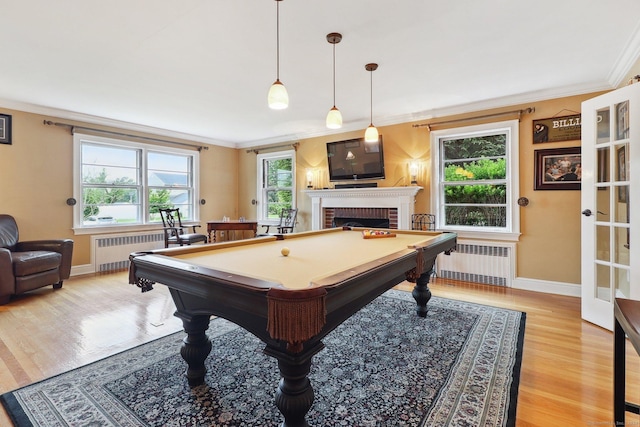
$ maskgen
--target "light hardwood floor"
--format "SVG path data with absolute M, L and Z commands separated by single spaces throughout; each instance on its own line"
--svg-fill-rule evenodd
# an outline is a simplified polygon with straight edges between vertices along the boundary
M 151 292 L 141 294 L 137 287 L 127 284 L 127 274 L 122 273 L 76 277 L 67 280 L 61 290 L 54 291 L 49 287 L 17 297 L 8 304 L 0 307 L 0 394 L 86 364 L 181 329 L 181 322 L 173 316 L 173 303 L 165 286 L 159 285 Z M 517 410 L 517 426 L 612 426 L 612 333 L 580 320 L 580 300 L 576 298 L 450 281 L 437 280 L 430 286 L 434 295 L 527 312 L 524 350 Z M 629 344 L 627 350 L 627 399 L 640 403 L 640 359 Z M 628 413 L 626 425 L 640 425 L 640 417 Z M 5 410 L 0 408 L 0 425 L 11 425 Z M 411 290 L 410 284 L 404 283 L 397 288 Z

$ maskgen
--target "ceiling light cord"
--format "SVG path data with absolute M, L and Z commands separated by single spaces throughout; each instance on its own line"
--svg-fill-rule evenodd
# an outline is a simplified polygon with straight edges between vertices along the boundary
M 333 107 L 329 111 L 326 117 L 326 124 L 327 128 L 332 129 L 338 129 L 342 127 L 342 116 L 339 110 L 336 106 L 336 44 L 340 42 L 343 36 L 339 33 L 330 33 L 325 37 L 329 43 L 333 45 Z
M 333 106 L 335 109 L 336 103 L 336 60 L 335 53 L 336 47 L 334 42 L 333 44 Z
M 276 0 L 276 6 L 277 4 L 276 13 L 276 45 L 277 43 L 276 56 L 277 61 L 276 68 L 276 81 L 279 81 L 279 69 L 280 55 L 279 50 L 280 52 L 279 45 L 280 45 L 279 38 L 279 4 L 280 0 Z
M 373 126 L 372 115 L 373 117 L 373 88 L 372 79 L 373 73 L 371 69 L 370 72 L 370 126 Z
M 279 110 L 287 108 L 289 103 L 288 93 L 285 87 L 279 79 L 280 48 L 279 47 L 280 43 L 279 30 L 279 2 L 283 0 L 275 0 L 277 5 L 276 10 L 276 41 L 277 45 L 276 50 L 276 81 L 271 86 L 268 93 L 268 104 L 271 109 Z
M 366 129 L 364 138 L 365 142 L 370 143 L 374 143 L 379 141 L 379 134 L 377 129 L 373 124 L 373 89 L 372 76 L 373 72 L 378 68 L 378 64 L 374 63 L 370 63 L 365 65 L 365 69 L 370 72 L 370 126 Z

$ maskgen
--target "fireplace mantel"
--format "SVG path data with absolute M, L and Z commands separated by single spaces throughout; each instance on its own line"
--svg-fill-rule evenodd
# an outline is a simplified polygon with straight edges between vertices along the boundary
M 419 186 L 410 186 L 408 187 L 388 187 L 354 188 L 308 190 L 304 191 L 312 200 L 312 230 L 318 230 L 323 228 L 324 220 L 324 208 L 344 207 L 355 208 L 359 207 L 366 208 L 396 208 L 398 213 L 398 229 L 411 229 L 411 216 L 414 212 L 415 196 L 423 188 Z

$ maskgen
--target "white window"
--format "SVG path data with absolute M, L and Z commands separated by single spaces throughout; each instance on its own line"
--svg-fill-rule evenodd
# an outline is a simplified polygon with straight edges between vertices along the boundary
M 257 185 L 258 191 L 258 221 L 275 222 L 280 216 L 280 212 L 284 209 L 295 208 L 296 204 L 295 195 L 296 195 L 295 174 L 295 150 L 288 150 L 286 151 L 258 154 L 257 159 L 258 181 Z
M 137 226 L 161 222 L 158 208 L 179 207 L 182 219 L 188 221 L 198 219 L 198 152 L 88 135 L 74 134 L 74 196 L 77 202 L 74 211 L 74 226 L 75 230 L 88 229 L 95 230 L 96 227 L 116 227 Z
M 517 239 L 519 232 L 519 212 L 515 204 L 518 192 L 518 121 L 510 121 L 458 128 L 431 132 L 431 146 L 435 172 L 432 184 L 432 205 L 436 214 L 437 227 L 441 230 L 458 232 L 461 236 L 501 238 L 509 240 Z

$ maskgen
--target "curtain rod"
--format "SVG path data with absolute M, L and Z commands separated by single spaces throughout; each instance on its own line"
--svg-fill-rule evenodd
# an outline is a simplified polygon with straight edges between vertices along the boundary
M 497 117 L 506 115 L 517 114 L 519 121 L 522 114 L 529 114 L 535 112 L 535 107 L 528 107 L 528 108 L 503 112 L 464 118 L 450 120 L 437 122 L 420 124 L 415 124 L 411 127 L 426 127 L 430 131 L 432 126 L 468 121 Z
M 298 145 L 299 147 L 299 142 L 295 142 L 295 143 L 279 145 L 267 146 L 258 147 L 251 149 L 247 149 L 246 152 L 249 153 L 254 152 L 252 153 L 259 154 L 260 150 L 275 149 L 284 148 L 288 148 L 290 147 L 295 149 L 293 150 L 297 150 Z
M 76 130 L 95 132 L 116 136 L 133 138 L 162 143 L 170 144 L 195 148 L 199 151 L 208 150 L 210 147 L 166 140 L 157 138 L 141 136 L 136 135 L 104 130 L 93 128 L 78 126 L 65 123 L 54 122 L 46 120 L 44 120 L 44 124 L 71 128 L 71 134 L 74 134 Z

